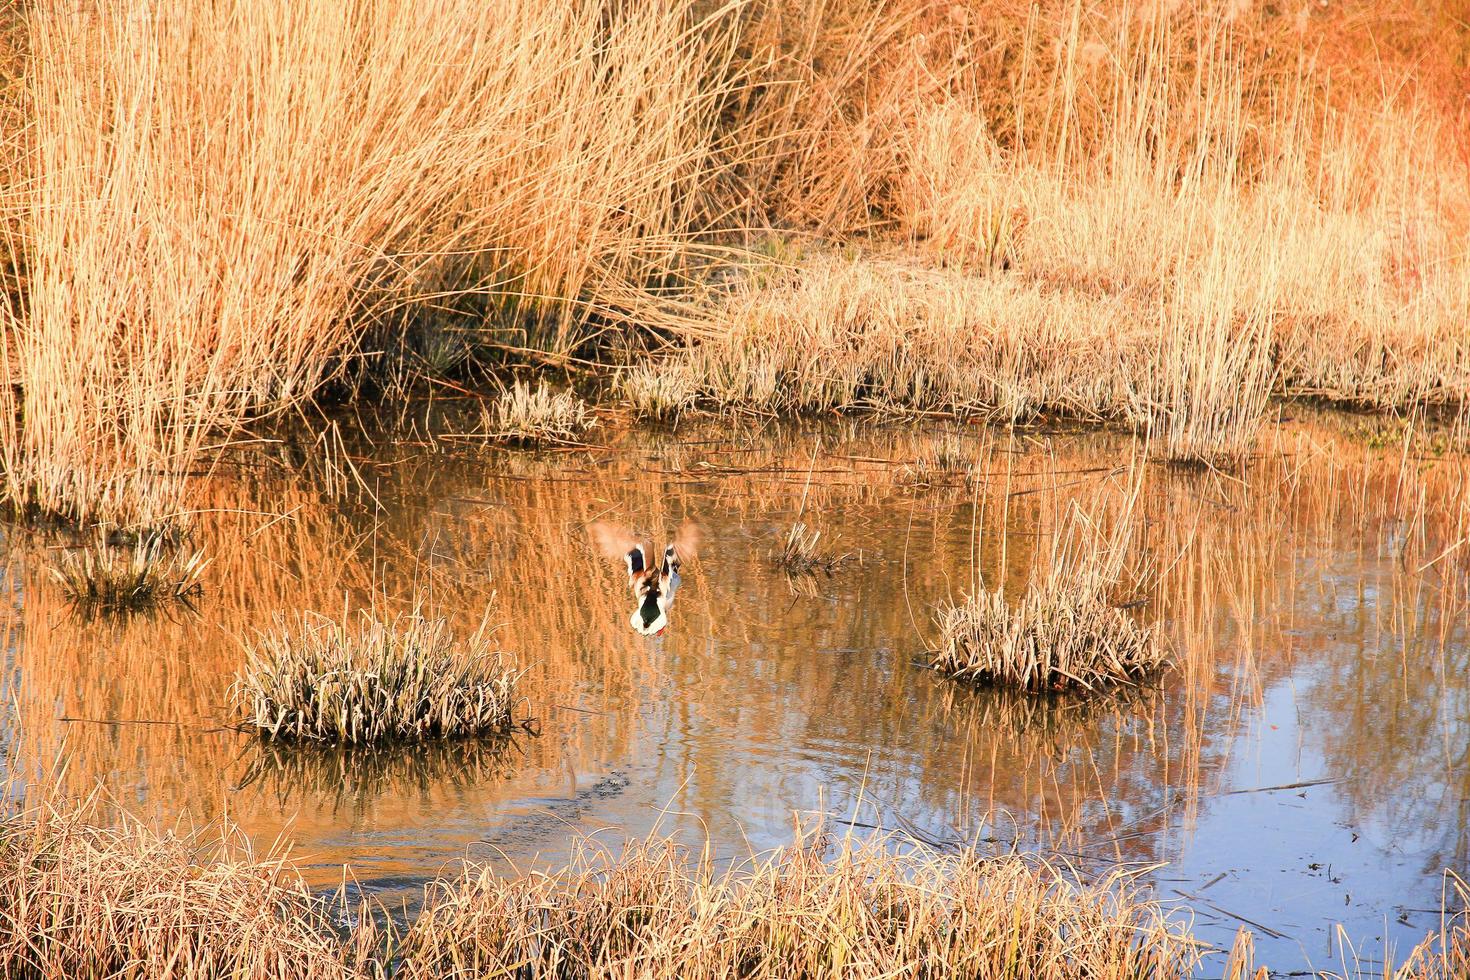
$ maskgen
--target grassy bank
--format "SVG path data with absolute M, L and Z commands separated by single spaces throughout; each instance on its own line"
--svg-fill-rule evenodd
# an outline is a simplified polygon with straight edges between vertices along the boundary
M 567 865 L 540 873 L 507 876 L 477 866 L 427 885 L 423 911 L 402 927 L 369 901 L 359 907 L 309 894 L 287 862 L 252 855 L 227 839 L 155 834 L 132 822 L 108 828 L 87 823 L 91 808 L 45 807 L 6 817 L 0 830 L 0 976 L 38 980 L 83 976 L 252 980 L 519 977 L 867 978 L 876 976 L 1073 978 L 1081 976 L 1185 979 L 1209 953 L 1229 977 L 1253 976 L 1250 935 L 1243 932 L 1229 956 L 1192 940 L 1184 923 L 1117 873 L 1091 878 L 1026 857 L 916 851 L 893 840 L 862 843 L 810 835 L 779 851 L 727 867 L 658 838 L 633 843 L 616 853 L 587 842 Z M 1402 961 L 1379 975 L 1405 980 L 1456 976 L 1467 966 L 1467 931 L 1456 916 Z
M 657 413 L 704 404 L 779 412 L 868 407 L 975 412 L 1021 421 L 1043 411 L 1122 421 L 1150 430 L 1167 456 L 1230 460 L 1248 452 L 1270 393 L 1295 390 L 1386 410 L 1464 401 L 1470 367 L 1462 325 L 1470 300 L 1464 257 L 1470 196 L 1464 121 L 1465 4 L 1277 6 L 930 0 L 736 0 L 728 4 L 518 0 L 489 17 L 462 0 L 409 3 L 189 4 L 158 10 L 143 0 L 107 0 L 79 14 L 56 0 L 38 0 L 7 16 L 4 179 L 9 246 L 2 448 L 11 504 L 74 519 L 134 524 L 188 523 L 190 485 L 247 420 L 317 397 L 332 379 L 354 379 L 361 397 L 408 355 L 421 370 L 446 371 L 466 352 L 534 348 L 619 361 L 648 346 L 673 356 L 630 376 L 628 399 Z

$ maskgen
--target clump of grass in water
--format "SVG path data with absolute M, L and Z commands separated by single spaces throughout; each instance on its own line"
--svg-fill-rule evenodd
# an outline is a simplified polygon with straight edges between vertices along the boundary
M 685 362 L 671 359 L 660 363 L 641 362 L 635 365 L 622 374 L 618 382 L 618 391 L 634 410 L 644 417 L 658 419 L 674 417 L 694 405 L 699 396 L 700 386 Z
M 66 551 L 50 571 L 69 599 L 79 604 L 104 612 L 129 612 L 149 609 L 170 601 L 188 599 L 202 592 L 200 579 L 207 563 L 201 551 L 189 553 L 169 544 L 162 533 L 143 536 L 132 548 L 115 544 L 104 534 L 80 548 Z
M 492 650 L 483 628 L 461 645 L 442 620 L 413 615 L 385 621 L 363 612 L 354 625 L 312 615 L 260 635 L 248 649 L 248 663 L 235 682 L 234 695 L 252 727 L 268 737 L 363 745 L 393 741 L 508 734 L 515 725 L 516 688 L 522 674 L 504 654 Z
M 777 567 L 793 576 L 809 576 L 819 572 L 830 574 L 835 571 L 850 559 L 850 555 L 834 555 L 820 545 L 821 531 L 810 528 L 803 521 L 796 521 L 789 530 L 781 551 L 775 554 L 772 560 Z
M 1010 602 L 1003 589 L 978 588 L 961 602 L 941 607 L 937 617 L 943 645 L 931 658 L 931 667 L 958 680 L 1035 692 L 1084 689 L 1090 691 L 1121 684 L 1135 684 L 1163 669 L 1171 657 L 1156 625 L 1143 626 L 1110 597 L 1123 572 L 1123 563 L 1133 532 L 1133 517 L 1142 485 L 1135 481 L 1109 533 L 1104 533 L 1090 516 L 1073 506 L 1057 527 L 1047 573 L 1036 575 L 1018 601 Z
M 932 667 L 958 680 L 1012 687 L 1035 692 L 1080 688 L 1094 690 L 1118 683 L 1134 683 L 1160 670 L 1169 659 L 1155 627 L 1144 627 L 1107 599 L 1105 590 L 1087 577 L 1058 573 L 1029 588 L 1018 603 L 1009 604 L 1003 590 L 979 591 L 958 604 L 941 609 L 938 622 L 945 642 L 932 661 Z
M 543 381 L 534 390 L 526 382 L 519 382 L 501 394 L 494 406 L 492 416 L 487 412 L 486 425 L 492 438 L 517 443 L 555 442 L 572 440 L 593 426 L 596 421 L 587 405 L 576 393 L 569 390 L 553 391 Z

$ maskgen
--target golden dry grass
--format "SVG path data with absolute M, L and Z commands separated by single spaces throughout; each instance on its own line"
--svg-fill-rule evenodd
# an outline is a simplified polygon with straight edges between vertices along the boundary
M 1142 484 L 1136 473 L 1109 529 L 1102 526 L 1102 518 L 1071 504 L 1055 528 L 1051 551 L 1045 564 L 1035 566 L 1021 596 L 1008 595 L 1004 582 L 992 589 L 980 584 L 960 602 L 941 605 L 936 617 L 941 646 L 930 657 L 930 667 L 958 680 L 1037 693 L 1052 691 L 1099 691 L 1115 685 L 1134 685 L 1158 674 L 1172 659 L 1158 624 L 1144 625 L 1122 606 L 1144 605 L 1144 600 L 1122 595 L 1130 547 L 1137 530 L 1133 524 Z
M 836 842 L 809 838 L 728 871 L 718 871 L 712 861 L 658 840 L 635 842 L 621 854 L 585 846 L 568 865 L 548 874 L 505 878 L 488 869 L 469 869 L 461 878 L 431 886 L 425 912 L 408 931 L 401 946 L 403 977 L 430 980 L 459 969 L 480 975 L 529 967 L 536 975 L 726 978 L 734 977 L 857 978 L 884 976 L 1056 978 L 1086 976 L 1186 977 L 1199 952 L 1187 934 L 1118 875 L 1087 884 L 1044 864 L 1013 857 L 987 858 L 973 852 L 945 855 L 891 849 L 893 842 Z
M 1157 673 L 1169 659 L 1156 630 L 1142 627 L 1126 612 L 1117 608 L 1099 589 L 1103 583 L 1057 573 L 1011 602 L 1002 590 L 972 594 L 961 603 L 942 608 L 937 619 L 943 646 L 930 660 L 932 668 L 958 680 L 985 685 L 1009 686 L 1032 692 L 1075 690 L 1099 691 L 1116 684 L 1133 684 Z
M 1462 402 L 1470 385 L 1470 348 L 1460 327 L 1470 299 L 1465 253 L 1470 194 L 1463 110 L 1464 3 L 1340 6 L 951 0 L 739 0 L 731 4 L 516 0 L 488 19 L 468 0 L 252 4 L 244 15 L 223 1 L 158 8 L 142 0 L 109 0 L 80 12 L 61 0 L 42 0 L 6 13 L 3 194 L 15 259 L 2 306 L 8 343 L 0 438 L 10 502 L 78 519 L 142 525 L 187 523 L 184 487 L 246 419 L 298 403 L 366 357 L 363 337 L 404 339 L 446 311 L 475 338 L 463 345 L 570 348 L 589 338 L 646 327 L 693 349 L 671 370 L 635 368 L 622 387 L 639 412 L 675 415 L 695 400 L 779 412 L 869 407 L 990 413 L 1015 422 L 1045 412 L 1119 420 L 1151 432 L 1164 456 L 1231 462 L 1251 452 L 1270 394 L 1305 392 L 1383 409 Z M 807 260 L 779 245 L 774 273 L 751 272 L 750 231 L 824 240 Z
M 0 976 L 39 980 L 102 976 L 140 980 L 235 978 L 261 980 L 343 980 L 348 968 L 341 943 L 332 934 L 327 907 L 312 897 L 296 875 L 277 860 L 257 858 L 199 836 L 158 835 L 131 821 L 111 827 L 87 822 L 97 814 L 89 808 L 47 804 L 0 822 Z
M 483 426 L 488 438 L 526 444 L 541 442 L 565 442 L 581 435 L 596 422 L 589 407 L 576 392 L 569 390 L 554 390 L 543 382 L 534 387 L 525 382 L 518 382 L 500 395 L 493 405 L 493 411 L 486 411 Z
M 53 576 L 70 599 L 89 610 L 112 613 L 146 610 L 173 600 L 182 600 L 198 595 L 202 590 L 200 579 L 208 563 L 200 550 L 191 552 L 169 542 L 160 534 L 146 535 L 131 545 L 114 544 L 105 534 L 100 534 L 78 548 L 67 548 L 51 569 Z
M 386 620 L 365 612 L 340 621 L 317 614 L 261 634 L 247 649 L 247 663 L 234 684 L 235 698 L 250 726 L 269 738 L 366 745 L 395 741 L 509 734 L 515 724 L 514 712 L 520 702 L 516 690 L 521 674 L 505 655 L 492 648 L 484 628 L 461 643 L 443 620 L 411 615 Z
M 438 980 L 466 976 L 708 978 L 781 976 L 807 980 L 887 976 L 1039 978 L 1094 976 L 1163 980 L 1193 976 L 1208 948 L 1123 873 L 1082 876 L 1034 858 L 933 852 L 881 838 L 862 842 L 807 834 L 788 847 L 720 869 L 712 858 L 656 837 L 631 842 L 618 853 L 584 838 L 567 864 L 535 873 L 506 875 L 477 865 L 426 886 L 422 911 L 407 926 L 398 926 L 370 899 L 355 909 L 309 893 L 288 861 L 255 855 L 222 837 L 155 833 L 130 820 L 110 827 L 88 822 L 98 815 L 93 806 L 50 803 L 6 815 L 0 828 L 0 972 L 22 980 L 103 976 L 142 980 Z M 1451 910 L 1444 925 L 1398 961 L 1348 975 L 1434 980 L 1462 975 L 1468 950 L 1465 919 Z M 1251 934 L 1243 929 L 1223 965 L 1223 975 L 1238 980 L 1258 976 Z
M 26 6 L 30 105 L 28 169 L 21 186 L 27 287 L 6 327 L 14 348 L 6 380 L 19 389 L 4 413 L 5 472 L 12 503 L 80 519 L 149 524 L 180 522 L 182 486 L 215 444 L 248 416 L 306 399 L 341 368 L 365 329 L 409 322 L 414 302 L 447 293 L 480 298 L 489 317 L 481 327 L 514 344 L 572 345 L 587 315 L 624 320 L 652 300 L 646 284 L 675 277 L 687 251 L 680 243 L 701 204 L 718 105 L 706 82 L 728 58 L 728 36 L 716 26 L 701 29 L 686 5 L 665 0 L 616 5 L 516 0 L 488 19 L 477 2 L 295 3 L 156 5 L 139 0 L 112 0 L 87 8 L 46 0 Z

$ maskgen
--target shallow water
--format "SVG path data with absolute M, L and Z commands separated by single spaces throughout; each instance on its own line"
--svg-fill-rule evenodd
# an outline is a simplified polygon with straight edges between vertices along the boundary
M 487 451 L 452 440 L 289 435 L 242 452 L 203 489 L 198 539 L 213 559 L 197 611 L 117 622 L 88 620 L 67 605 L 45 573 L 52 554 L 29 538 L 12 542 L 7 670 L 15 713 L 5 762 L 21 780 L 47 778 L 79 792 L 100 784 L 129 811 L 159 822 L 230 820 L 261 845 L 283 840 L 314 885 L 338 885 L 348 864 L 360 886 L 396 899 L 467 857 L 524 865 L 565 856 L 572 835 L 668 832 L 731 857 L 789 842 L 797 819 L 870 834 L 878 826 L 935 846 L 1056 847 L 1085 872 L 1127 861 L 1209 941 L 1227 947 L 1242 918 L 1257 924 L 1258 960 L 1279 971 L 1336 965 L 1346 936 L 1364 966 L 1381 956 L 1384 937 L 1402 951 L 1437 925 L 1446 871 L 1466 872 L 1470 713 L 1462 540 L 1469 524 L 1463 460 L 1370 448 L 1348 421 L 1285 422 L 1243 473 L 1221 474 L 1144 464 L 1129 437 L 864 427 L 596 431 L 598 447 L 537 453 Z M 489 615 L 503 647 L 529 666 L 526 709 L 542 727 L 504 750 L 476 743 L 359 755 L 269 747 L 226 728 L 242 639 L 301 609 L 333 613 L 370 602 L 401 609 L 417 600 L 467 633 Z M 1028 699 L 960 688 L 921 667 L 936 605 L 977 581 L 1017 588 L 1046 561 L 1069 502 L 1111 522 L 1136 479 L 1141 485 L 1132 558 L 1142 619 L 1159 620 L 1182 665 L 1155 690 L 1089 701 Z M 596 548 L 588 525 L 604 520 L 660 540 L 688 519 L 703 532 L 664 634 L 648 639 L 632 632 L 626 574 Z M 831 575 L 791 579 L 770 562 L 799 513 L 846 562 Z

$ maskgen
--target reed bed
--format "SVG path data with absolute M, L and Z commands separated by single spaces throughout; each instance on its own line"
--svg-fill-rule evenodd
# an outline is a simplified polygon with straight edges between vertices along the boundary
M 202 593 L 201 577 L 207 564 L 202 551 L 189 552 L 171 543 L 161 534 L 147 535 L 130 547 L 113 543 L 105 533 L 79 548 L 67 549 L 50 571 L 67 597 L 88 609 L 106 613 L 126 613 L 154 608 L 171 601 L 189 599 Z
M 370 900 L 353 910 L 310 894 L 289 862 L 201 834 L 156 833 L 127 818 L 109 827 L 90 822 L 101 815 L 95 804 L 49 804 L 7 814 L 0 826 L 0 975 L 25 980 L 113 977 L 135 980 L 445 980 L 470 976 L 708 978 L 780 976 L 808 980 L 886 976 L 1033 978 L 1059 980 L 1088 976 L 1184 980 L 1202 965 L 1209 947 L 1190 936 L 1183 917 L 1167 913 L 1124 873 L 1084 877 L 1034 857 L 920 850 L 885 837 L 861 842 L 808 835 L 770 854 L 727 866 L 658 837 L 634 841 L 617 853 L 584 837 L 567 864 L 533 873 L 503 875 L 481 865 L 429 883 L 417 919 L 402 927 Z M 1448 915 L 1444 928 L 1374 975 L 1403 980 L 1444 980 L 1463 974 L 1470 942 L 1463 915 Z M 1250 932 L 1243 930 L 1222 966 L 1224 977 L 1259 977 Z
M 972 0 L 737 0 L 729 4 L 516 0 L 491 19 L 469 0 L 252 4 L 245 15 L 223 0 L 158 8 L 147 0 L 106 0 L 78 16 L 66 0 L 42 0 L 5 13 L 1 113 L 16 120 L 0 146 L 8 266 L 0 320 L 7 335 L 0 427 L 6 497 L 16 507 L 135 526 L 188 522 L 187 489 L 243 423 L 312 398 L 386 349 L 424 349 L 436 370 L 498 345 L 617 357 L 657 337 L 660 361 L 628 372 L 621 389 L 640 413 L 674 416 L 694 402 L 780 414 L 837 408 L 980 413 L 1015 422 L 1057 412 L 1147 429 L 1164 456 L 1231 463 L 1250 453 L 1271 395 L 1302 392 L 1380 409 L 1462 404 L 1470 390 L 1470 347 L 1460 326 L 1470 293 L 1465 261 L 1470 192 L 1460 91 L 1466 20 L 1449 6 L 1098 4 Z M 455 342 L 414 344 L 417 333 L 440 331 Z
M 245 419 L 299 403 L 373 351 L 358 346 L 371 333 L 411 331 L 426 303 L 470 305 L 474 328 L 502 343 L 567 349 L 585 338 L 585 322 L 646 322 L 659 316 L 654 282 L 677 283 L 691 251 L 687 231 L 704 212 L 732 36 L 675 0 L 619 4 L 514 0 L 488 19 L 476 2 L 338 0 L 305 8 L 292 2 L 155 4 L 147 0 L 107 0 L 80 14 L 65 0 L 46 0 L 23 7 L 28 124 L 16 197 L 26 289 L 6 315 L 4 474 L 11 503 L 74 519 L 136 524 L 185 521 L 184 497 L 197 472 Z
M 1141 625 L 1126 607 L 1143 605 L 1146 599 L 1117 600 L 1127 580 L 1147 579 L 1147 568 L 1128 568 L 1143 484 L 1136 469 L 1115 511 L 1087 510 L 1075 503 L 1066 504 L 1054 526 L 1050 554 L 1037 557 L 1020 598 L 1009 597 L 1004 583 L 991 590 L 980 584 L 960 602 L 941 606 L 936 616 L 942 646 L 930 656 L 930 667 L 957 680 L 1036 693 L 1072 690 L 1098 691 L 1114 685 L 1134 685 L 1162 670 L 1172 658 L 1158 625 Z
M 522 674 L 505 655 L 492 649 L 484 627 L 461 644 L 444 620 L 412 615 L 383 620 L 366 611 L 338 621 L 321 615 L 306 616 L 261 634 L 247 647 L 247 664 L 235 681 L 234 696 L 251 727 L 269 738 L 367 745 L 395 741 L 509 734 L 515 726 L 516 688 Z

